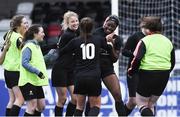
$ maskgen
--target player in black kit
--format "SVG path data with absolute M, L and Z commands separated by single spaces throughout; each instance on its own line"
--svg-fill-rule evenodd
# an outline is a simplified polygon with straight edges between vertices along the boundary
M 66 111 L 66 116 L 71 116 L 73 115 L 76 108 L 76 97 L 73 93 L 74 89 L 74 73 L 73 75 L 74 65 L 73 56 L 71 53 L 67 53 L 62 56 L 59 56 L 56 61 L 53 67 L 52 72 L 52 86 L 56 88 L 56 91 L 58 95 L 58 101 L 55 107 L 55 116 L 62 116 L 63 112 L 63 108 L 67 98 L 67 91 L 69 91 L 71 98 L 71 99 L 67 106 Z M 79 35 L 79 29 L 78 31 L 79 23 L 78 16 L 75 12 L 69 11 L 67 11 L 64 15 L 64 22 L 63 27 L 65 31 L 61 36 L 61 39 L 59 45 L 59 50 L 60 50 L 68 44 L 71 40 Z
M 100 62 L 99 58 L 100 54 L 100 47 L 107 48 L 111 49 L 110 48 L 111 45 L 107 46 L 103 38 L 94 34 L 93 36 L 91 32 L 93 27 L 93 22 L 91 18 L 86 17 L 81 20 L 80 25 L 80 36 L 76 38 L 69 42 L 67 46 L 61 50 L 60 51 L 60 56 L 63 56 L 64 53 L 70 53 L 74 52 L 75 54 L 75 86 L 74 93 L 77 94 L 77 105 L 76 110 L 74 114 L 74 116 L 82 116 L 86 99 L 86 96 L 88 96 L 91 107 L 89 112 L 88 115 L 91 116 L 96 116 L 99 114 L 101 102 L 99 97 L 101 93 L 101 77 Z
M 138 44 L 139 40 L 145 37 L 145 32 L 143 26 L 145 22 L 144 23 L 143 19 L 142 17 L 140 25 L 141 31 L 135 33 L 129 37 L 123 49 L 122 50 L 122 55 L 123 55 L 129 58 L 128 64 L 128 68 L 127 69 L 130 67 L 131 63 L 132 60 L 134 56 L 133 53 L 135 49 L 137 44 Z M 127 74 L 127 82 L 129 94 L 129 98 L 127 103 L 125 104 L 126 114 L 127 115 L 129 115 L 132 111 L 136 105 L 136 92 L 138 80 L 138 74 L 136 74 L 131 77 L 133 78 L 130 78 Z
M 112 95 L 115 101 L 115 107 L 117 112 L 119 116 L 124 116 L 125 114 L 124 102 L 123 104 L 121 93 L 120 86 L 118 78 L 115 73 L 113 63 L 117 61 L 119 57 L 120 50 L 122 46 L 123 45 L 122 40 L 118 35 L 114 34 L 115 29 L 119 26 L 119 18 L 115 15 L 111 15 L 106 18 L 106 19 L 103 26 L 99 28 L 94 31 L 94 35 L 98 35 L 102 37 L 107 43 L 111 45 L 111 48 L 109 49 L 101 48 L 100 62 L 101 70 L 101 77 L 103 82 Z M 87 103 L 86 106 L 86 113 L 88 112 L 89 108 L 89 103 Z

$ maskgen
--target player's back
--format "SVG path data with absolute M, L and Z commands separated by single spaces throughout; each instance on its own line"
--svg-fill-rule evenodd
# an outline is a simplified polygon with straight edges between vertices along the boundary
M 75 54 L 76 66 L 75 70 L 77 74 L 77 75 L 82 76 L 95 76 L 100 75 L 100 67 L 99 62 L 100 48 L 103 46 L 105 46 L 104 41 L 101 37 L 93 35 L 89 37 L 85 43 L 85 40 L 80 37 L 76 38 L 75 47 L 76 45 Z

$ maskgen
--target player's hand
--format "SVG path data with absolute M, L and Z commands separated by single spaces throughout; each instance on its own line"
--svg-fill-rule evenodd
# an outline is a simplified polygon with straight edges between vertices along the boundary
M 43 73 L 41 72 L 37 75 L 42 79 L 46 78 L 45 77 Z
M 4 49 L 7 51 L 9 48 L 11 44 L 10 40 L 9 40 L 5 42 L 4 45 Z
M 115 33 L 114 32 L 112 33 L 107 35 L 106 38 L 107 43 L 108 42 L 112 42 L 113 44 L 114 39 L 113 41 L 113 37 Z

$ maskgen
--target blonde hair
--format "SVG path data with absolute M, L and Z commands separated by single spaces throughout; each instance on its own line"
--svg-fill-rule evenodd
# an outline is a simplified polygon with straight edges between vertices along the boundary
M 78 14 L 72 11 L 68 11 L 64 14 L 63 19 L 63 30 L 66 30 L 68 27 L 70 17 L 74 16 L 78 18 Z

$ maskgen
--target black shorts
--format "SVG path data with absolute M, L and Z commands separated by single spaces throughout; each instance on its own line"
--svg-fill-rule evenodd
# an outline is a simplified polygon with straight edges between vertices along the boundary
M 75 81 L 75 85 L 74 92 L 76 94 L 78 94 L 90 96 L 99 96 L 101 93 L 102 88 L 101 85 L 101 81 L 100 77 L 77 77 Z
M 136 91 L 138 83 L 139 78 L 138 74 L 134 74 L 130 79 L 130 76 L 129 78 L 127 74 L 127 83 L 129 95 L 129 97 L 136 97 Z
M 27 85 L 21 86 L 20 85 L 20 89 L 24 98 L 26 101 L 34 99 L 40 99 L 45 98 L 44 93 L 42 86 L 35 86 L 29 83 L 25 84 Z
M 108 56 L 101 56 L 100 62 L 101 74 L 102 79 L 112 74 L 115 74 L 114 69 L 113 63 L 112 62 L 109 58 Z
M 55 87 L 67 87 L 73 85 L 74 85 L 74 76 L 73 69 L 66 68 L 59 66 L 61 65 L 55 64 L 57 65 L 53 65 L 55 66 L 53 67 L 51 76 L 52 80 L 52 86 Z
M 19 74 L 20 76 L 19 71 L 10 71 L 4 70 L 4 74 L 6 86 L 10 89 L 11 89 L 15 86 L 18 86 L 19 76 Z
M 139 75 L 139 81 L 137 89 L 137 93 L 141 95 L 142 96 L 146 97 L 150 97 L 151 95 L 160 96 L 163 92 L 166 86 L 169 79 L 169 74 L 170 74 L 169 70 L 163 71 L 150 71 L 140 70 Z

